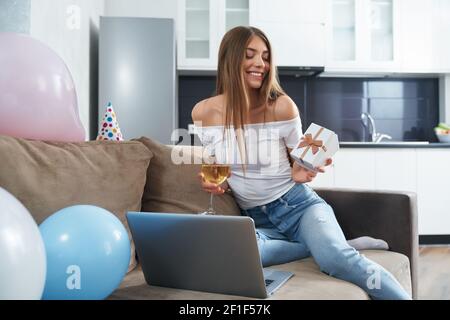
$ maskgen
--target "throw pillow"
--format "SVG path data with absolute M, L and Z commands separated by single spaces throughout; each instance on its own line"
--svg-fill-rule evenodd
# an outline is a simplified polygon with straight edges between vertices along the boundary
M 0 136 L 0 186 L 6 189 L 21 201 L 28 209 L 38 225 L 44 221 L 48 216 L 65 207 L 78 204 L 86 204 L 95 205 L 106 209 L 115 214 L 129 231 L 125 215 L 127 211 L 140 211 L 142 196 L 146 179 L 146 172 L 153 154 L 141 143 L 136 141 L 130 142 L 94 141 L 74 143 L 34 141 L 4 136 Z M 132 242 L 132 255 L 129 271 L 136 265 L 135 259 L 134 246 Z
M 136 140 L 143 143 L 153 154 L 152 160 L 147 172 L 147 180 L 142 201 L 142 211 L 147 212 L 190 213 L 197 213 L 205 211 L 208 207 L 210 195 L 201 189 L 200 181 L 197 176 L 201 168 L 201 156 L 199 147 L 182 146 L 180 152 L 187 152 L 193 161 L 195 160 L 197 164 L 177 164 L 172 161 L 172 151 L 174 147 L 161 144 L 144 136 Z M 226 194 L 214 196 L 214 207 L 218 214 L 229 215 L 240 215 L 240 210 L 231 194 L 225 193 Z

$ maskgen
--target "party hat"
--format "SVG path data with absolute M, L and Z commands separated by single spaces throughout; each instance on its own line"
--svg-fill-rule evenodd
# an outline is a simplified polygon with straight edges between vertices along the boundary
M 106 107 L 106 111 L 103 119 L 100 125 L 99 132 L 96 140 L 103 140 L 122 141 L 124 140 L 121 131 L 111 102 L 109 102 Z

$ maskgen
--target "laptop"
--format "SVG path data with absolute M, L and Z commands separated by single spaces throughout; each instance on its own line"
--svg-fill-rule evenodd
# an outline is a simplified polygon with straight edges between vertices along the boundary
M 231 216 L 132 212 L 127 212 L 127 219 L 135 244 L 136 250 L 147 284 L 157 286 L 260 298 L 266 298 L 272 294 L 286 282 L 294 273 L 267 268 L 263 269 L 261 262 L 257 244 L 254 223 L 251 218 L 243 216 Z

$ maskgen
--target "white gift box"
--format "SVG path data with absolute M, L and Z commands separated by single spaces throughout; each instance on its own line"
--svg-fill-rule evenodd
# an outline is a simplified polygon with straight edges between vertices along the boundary
M 291 155 L 299 165 L 304 167 L 312 171 L 317 171 L 316 168 L 325 165 L 327 159 L 332 157 L 339 149 L 339 145 L 338 136 L 332 131 L 313 123 L 311 123 L 298 146 L 292 150 Z

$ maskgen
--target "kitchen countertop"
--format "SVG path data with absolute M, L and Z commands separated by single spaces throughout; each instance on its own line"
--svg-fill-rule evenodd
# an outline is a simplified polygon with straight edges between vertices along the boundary
M 450 143 L 446 143 L 432 142 L 432 143 L 417 141 L 403 142 L 399 141 L 395 142 L 388 141 L 386 142 L 375 143 L 371 142 L 340 142 L 340 147 L 343 148 L 450 148 Z

